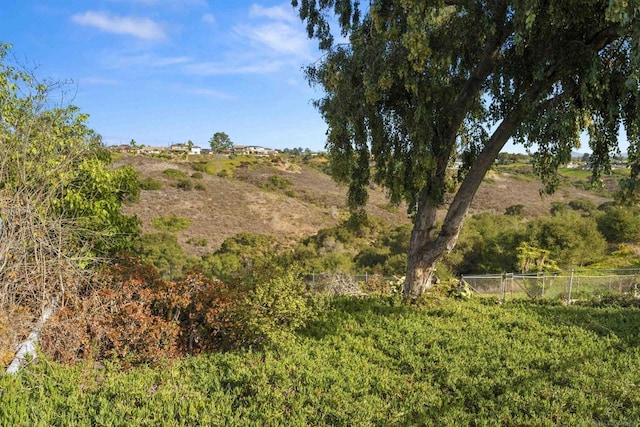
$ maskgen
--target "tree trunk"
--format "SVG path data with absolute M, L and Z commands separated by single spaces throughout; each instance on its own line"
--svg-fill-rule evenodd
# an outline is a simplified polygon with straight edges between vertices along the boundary
M 414 302 L 434 284 L 436 263 L 449 252 L 453 249 L 455 245 L 472 201 L 486 173 L 520 121 L 523 111 L 516 108 L 509 117 L 505 118 L 494 132 L 485 147 L 479 155 L 457 192 L 448 210 L 441 229 L 436 230 L 436 219 L 437 209 L 441 204 L 435 192 L 439 184 L 434 183 L 424 188 L 418 203 L 418 207 L 410 242 L 407 261 L 407 270 L 404 287 L 404 298 L 406 302 Z M 444 179 L 444 173 L 442 173 L 440 179 Z

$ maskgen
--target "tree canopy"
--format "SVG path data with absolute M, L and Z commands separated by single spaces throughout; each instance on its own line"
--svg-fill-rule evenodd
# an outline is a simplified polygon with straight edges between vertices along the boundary
M 233 149 L 233 143 L 229 136 L 224 132 L 216 132 L 209 141 L 211 149 L 215 152 L 219 152 Z
M 292 0 L 311 37 L 317 39 L 324 55 L 306 70 L 308 81 L 323 88 L 325 95 L 315 103 L 328 125 L 327 148 L 334 176 L 349 183 L 349 201 L 353 209 L 365 204 L 370 179 L 386 187 L 393 202 L 407 201 L 415 222 L 409 249 L 405 296 L 413 300 L 431 285 L 435 263 L 454 246 L 473 197 L 484 176 L 509 138 L 535 152 L 535 168 L 549 193 L 558 186 L 557 167 L 570 160 L 571 150 L 579 146 L 583 133 L 588 136 L 594 179 L 609 168 L 609 158 L 618 152 L 618 136 L 623 126 L 629 144 L 628 153 L 633 172 L 623 188 L 630 193 L 638 187 L 640 132 L 640 7 L 626 0 L 568 0 L 560 2 L 509 0 L 373 0 L 366 5 L 351 0 Z M 436 211 L 444 205 L 446 189 L 451 187 L 449 165 L 458 158 L 464 162 L 456 178 L 459 184 L 441 227 L 436 225 Z

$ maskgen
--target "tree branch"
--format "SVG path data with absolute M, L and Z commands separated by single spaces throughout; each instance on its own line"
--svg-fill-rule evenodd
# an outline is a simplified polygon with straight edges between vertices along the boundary
M 495 64 L 500 58 L 500 48 L 508 36 L 509 32 L 506 25 L 502 25 L 496 32 L 495 36 L 489 40 L 482 52 L 479 59 L 478 64 L 465 83 L 452 105 L 452 110 L 451 127 L 449 130 L 448 140 L 455 140 L 458 130 L 468 110 L 468 106 L 478 94 L 484 82 L 491 72 Z M 505 22 L 506 12 L 506 6 L 503 2 L 500 6 L 501 10 L 498 13 L 503 19 L 496 19 L 495 22 Z

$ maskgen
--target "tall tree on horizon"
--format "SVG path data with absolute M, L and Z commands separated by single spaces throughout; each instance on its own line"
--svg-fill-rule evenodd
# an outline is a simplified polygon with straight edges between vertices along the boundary
M 364 7 L 358 0 L 291 0 L 311 37 L 317 39 L 324 56 L 305 70 L 309 82 L 325 89 L 324 97 L 314 102 L 328 125 L 327 148 L 335 178 L 349 183 L 349 203 L 354 210 L 365 204 L 370 179 L 386 187 L 392 202 L 407 201 L 413 220 L 404 295 L 411 302 L 432 286 L 436 262 L 454 247 L 470 205 L 483 178 L 508 139 L 535 151 L 535 168 L 549 194 L 558 186 L 557 167 L 570 160 L 572 149 L 578 148 L 583 131 L 588 135 L 594 179 L 609 168 L 610 157 L 618 152 L 618 137 L 622 124 L 629 143 L 628 153 L 632 173 L 622 188 L 630 194 L 638 188 L 640 129 L 640 5 L 627 0 L 482 0 L 372 0 Z M 449 178 L 448 167 L 458 157 L 465 163 L 457 177 L 458 187 L 441 226 L 436 221 L 436 213 L 443 205 Z M 332 24 L 340 28 L 335 36 Z

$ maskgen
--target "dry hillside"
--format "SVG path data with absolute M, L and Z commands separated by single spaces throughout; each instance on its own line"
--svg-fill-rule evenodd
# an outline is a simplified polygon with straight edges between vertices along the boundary
M 205 189 L 186 191 L 172 186 L 173 180 L 164 175 L 163 171 L 170 168 L 182 170 L 190 176 L 194 171 L 190 160 L 164 160 L 139 155 L 120 158 L 116 165 L 131 164 L 143 178 L 150 177 L 164 184 L 160 190 L 143 191 L 139 202 L 126 207 L 127 214 L 136 214 L 142 220 L 144 232 L 154 232 L 150 221 L 157 216 L 174 215 L 191 219 L 191 226 L 178 234 L 179 241 L 188 253 L 199 255 L 216 250 L 225 239 L 243 231 L 274 236 L 285 244 L 316 233 L 320 229 L 336 225 L 346 214 L 346 187 L 335 183 L 330 177 L 317 169 L 303 165 L 275 164 L 265 161 L 236 169 L 231 178 L 206 174 L 200 179 L 190 179 L 195 183 L 200 183 Z M 539 194 L 540 182 L 530 179 L 523 179 L 519 176 L 492 172 L 481 186 L 472 206 L 472 212 L 491 211 L 502 214 L 508 206 L 522 204 L 526 215 L 531 216 L 548 214 L 552 202 L 588 198 L 599 204 L 608 200 L 589 192 L 572 187 L 562 187 L 554 196 L 542 198 Z M 367 209 L 370 214 L 393 224 L 409 222 L 405 207 L 391 208 L 382 191 L 372 189 Z M 273 176 L 281 177 L 288 185 L 283 189 L 269 185 Z M 205 239 L 207 246 L 198 246 L 188 243 L 192 238 Z

